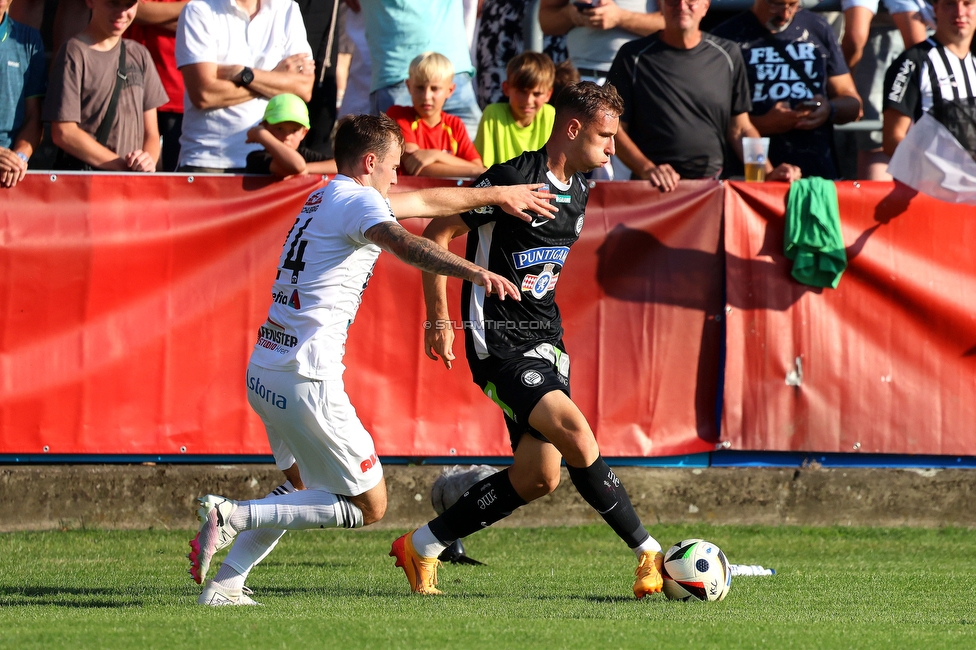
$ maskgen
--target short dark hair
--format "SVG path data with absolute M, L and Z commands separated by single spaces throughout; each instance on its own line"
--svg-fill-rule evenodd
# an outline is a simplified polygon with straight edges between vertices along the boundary
M 386 115 L 356 115 L 347 117 L 340 121 L 335 135 L 334 148 L 336 166 L 341 169 L 354 166 L 368 153 L 372 152 L 381 158 L 385 157 L 394 143 L 403 148 L 403 135 L 397 123 Z
M 579 119 L 584 124 L 597 119 L 601 112 L 607 112 L 618 118 L 624 111 L 624 102 L 612 84 L 608 83 L 601 86 L 588 80 L 574 84 L 568 85 L 562 89 L 553 103 L 555 110 L 557 123 L 563 120 L 573 118 Z
M 540 88 L 551 90 L 555 79 L 556 68 L 550 57 L 545 54 L 532 51 L 525 51 L 511 59 L 507 65 L 506 70 L 508 86 L 523 91 L 530 91 Z

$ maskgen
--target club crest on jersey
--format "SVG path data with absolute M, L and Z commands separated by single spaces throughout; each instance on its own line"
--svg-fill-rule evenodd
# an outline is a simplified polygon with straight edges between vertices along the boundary
M 576 221 L 575 226 L 575 232 L 577 236 L 581 233 L 584 223 L 584 215 L 580 215 Z
M 553 263 L 563 266 L 569 252 L 569 247 L 562 246 L 560 247 L 541 247 L 513 253 L 513 260 L 517 269 L 522 269 L 537 265 Z
M 543 377 L 541 373 L 535 370 L 527 370 L 522 374 L 521 379 L 522 383 L 529 387 L 534 387 L 543 383 Z
M 559 275 L 558 273 L 554 273 L 555 264 L 546 264 L 542 273 L 537 275 L 527 274 L 523 279 L 521 287 L 522 291 L 528 291 L 535 299 L 540 299 L 550 291 L 554 291 Z
M 304 205 L 302 213 L 308 214 L 317 211 L 318 205 L 322 203 L 323 197 L 322 191 L 317 191 L 309 196 Z

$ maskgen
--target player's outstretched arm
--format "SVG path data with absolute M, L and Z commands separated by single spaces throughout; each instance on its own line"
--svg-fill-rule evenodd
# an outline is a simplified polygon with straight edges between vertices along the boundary
M 439 357 L 448 369 L 452 368 L 453 355 L 454 325 L 448 312 L 447 276 L 426 272 L 423 275 L 423 285 L 427 315 L 427 320 L 424 324 L 424 351 L 429 358 L 436 361 Z M 438 219 L 430 222 L 424 232 L 424 237 L 446 250 L 452 239 L 468 232 L 469 228 L 460 217 L 456 215 L 445 219 Z
M 552 217 L 559 208 L 549 201 L 555 198 L 553 194 L 536 190 L 543 184 L 525 185 L 495 186 L 476 188 L 433 188 L 393 194 L 389 196 L 391 207 L 398 219 L 421 217 L 429 218 L 450 216 L 489 205 L 499 205 L 505 212 L 530 223 L 534 217 L 526 212 Z
M 384 222 L 368 229 L 364 234 L 373 243 L 398 257 L 401 261 L 428 272 L 465 279 L 485 288 L 486 295 L 497 295 L 502 301 L 508 296 L 517 300 L 521 299 L 519 289 L 510 281 L 502 276 L 488 271 L 456 255 L 427 239 L 411 234 L 396 222 Z

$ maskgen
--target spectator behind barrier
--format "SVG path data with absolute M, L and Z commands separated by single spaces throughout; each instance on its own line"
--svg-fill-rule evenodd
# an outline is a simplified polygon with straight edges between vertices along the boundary
M 539 11 L 539 21 L 544 33 L 550 35 L 567 35 L 567 46 L 570 59 L 580 73 L 582 80 L 603 84 L 616 54 L 624 44 L 640 37 L 649 35 L 663 28 L 664 22 L 656 0 L 587 0 L 583 2 L 564 0 L 541 0 Z
M 735 43 L 702 32 L 699 24 L 709 8 L 709 0 L 665 0 L 663 10 L 665 26 L 662 31 L 624 45 L 613 62 L 607 81 L 618 88 L 625 105 L 617 138 L 617 153 L 632 171 L 635 178 L 646 179 L 663 191 L 674 190 L 680 178 L 717 178 L 723 169 L 726 141 L 741 162 L 742 156 L 742 137 L 760 136 L 747 115 L 751 108 L 747 75 L 740 50 Z M 800 177 L 800 169 L 785 163 L 774 168 L 766 161 L 766 180 L 793 180 Z
M 569 57 L 580 75 L 581 80 L 603 84 L 616 54 L 623 45 L 636 39 L 658 31 L 665 25 L 656 0 L 587 0 L 583 2 L 566 0 L 540 0 L 539 21 L 544 32 L 548 34 L 566 34 Z M 625 165 L 617 156 L 613 156 L 610 163 L 592 173 L 590 178 L 611 180 L 626 179 L 629 173 Z
M 40 143 L 42 130 L 41 105 L 46 83 L 46 65 L 41 35 L 37 30 L 13 20 L 8 14 L 11 1 L 0 4 L 0 187 L 11 188 L 24 178 L 31 155 Z
M 267 174 L 284 177 L 304 173 L 336 174 L 337 170 L 335 160 L 326 160 L 324 155 L 316 150 L 303 146 L 302 142 L 310 128 L 309 109 L 300 97 L 292 94 L 282 94 L 269 99 L 262 122 L 248 131 L 247 142 L 261 144 L 264 149 L 250 152 L 247 158 L 246 173 Z
M 870 32 L 872 20 L 878 12 L 879 0 L 842 0 L 841 5 L 844 15 L 844 32 L 841 45 L 848 66 L 853 70 L 861 60 Z M 927 38 L 928 28 L 933 20 L 932 13 L 925 0 L 884 0 L 884 4 L 901 34 L 906 48 L 923 41 Z
M 478 103 L 483 107 L 503 100 L 501 85 L 505 77 L 508 61 L 526 50 L 539 51 L 547 55 L 555 62 L 563 62 L 567 60 L 566 37 L 543 35 L 536 16 L 538 1 L 530 2 L 523 0 L 484 0 L 482 4 L 475 53 L 477 73 L 476 88 Z
M 407 84 L 413 106 L 393 106 L 386 112 L 399 125 L 404 137 L 404 144 L 401 165 L 406 174 L 439 177 L 475 176 L 486 170 L 468 135 L 464 123 L 456 116 L 443 112 L 444 104 L 455 90 L 453 65 L 445 56 L 435 52 L 426 52 L 416 57 L 410 64 Z
M 52 65 L 48 92 L 43 109 L 43 119 L 51 124 L 52 140 L 60 149 L 55 165 L 59 169 L 154 172 L 160 151 L 156 109 L 168 100 L 149 53 L 143 45 L 121 37 L 136 15 L 136 0 L 89 0 L 91 18 L 85 30 L 65 43 L 58 52 Z
M 816 176 L 834 180 L 839 177 L 833 145 L 833 125 L 856 121 L 860 116 L 861 102 L 833 31 L 822 17 L 800 8 L 800 0 L 755 0 L 751 10 L 726 21 L 712 31 L 714 35 L 734 41 L 740 45 L 747 70 L 753 107 L 749 117 L 761 135 L 770 137 L 769 158 L 774 165 L 784 162 L 800 167 L 804 177 Z M 741 175 L 743 171 L 737 160 L 728 160 L 725 175 Z
M 176 37 L 176 59 L 186 87 L 181 143 L 180 171 L 225 173 L 244 172 L 247 155 L 258 146 L 247 143 L 246 132 L 262 119 L 268 98 L 284 93 L 292 93 L 309 102 L 315 77 L 314 66 L 299 6 L 291 0 L 192 0 L 180 15 Z
M 907 135 L 912 124 L 928 113 L 946 128 L 972 156 L 976 156 L 976 87 L 972 82 L 976 77 L 976 68 L 971 50 L 976 23 L 976 0 L 934 0 L 936 27 L 933 37 L 906 50 L 889 68 L 886 76 L 885 87 L 883 139 L 885 155 L 891 156 L 898 145 Z
M 311 98 L 308 103 L 310 128 L 304 144 L 307 148 L 318 151 L 320 155 L 329 158 L 333 157 L 332 135 L 336 120 L 337 110 L 337 94 L 336 63 L 338 55 L 339 0 L 294 0 L 301 10 L 308 42 L 314 57 L 315 78 Z
M 495 164 L 508 161 L 526 151 L 536 151 L 546 143 L 552 131 L 555 113 L 554 107 L 547 103 L 552 95 L 555 76 L 555 67 L 548 55 L 529 51 L 514 57 L 507 66 L 507 80 L 502 83 L 502 88 L 509 101 L 491 104 L 485 108 L 475 142 L 475 146 L 485 166 L 489 167 Z
M 549 102 L 553 103 L 555 97 L 566 87 L 580 82 L 582 78 L 571 61 L 565 60 L 556 65 L 553 92 Z
M 342 36 L 351 55 L 345 89 L 338 112 L 338 119 L 350 115 L 369 113 L 370 101 L 371 62 L 365 31 L 365 19 L 360 9 L 347 4 L 342 24 L 343 32 Z
M 404 81 L 409 75 L 409 64 L 417 56 L 424 52 L 432 51 L 441 53 L 451 62 L 455 72 L 453 80 L 456 90 L 443 107 L 446 112 L 460 118 L 466 127 L 469 140 L 475 136 L 481 115 L 481 110 L 476 99 L 472 79 L 474 73 L 465 31 L 462 0 L 429 0 L 405 2 L 401 0 L 357 0 L 363 9 L 372 68 L 370 111 L 375 115 L 386 113 L 394 105 L 407 106 L 412 100 Z
M 878 13 L 879 0 L 842 0 L 841 5 L 844 16 L 844 29 L 841 45 L 847 63 L 852 72 L 862 103 L 862 113 L 865 120 L 878 120 L 882 118 L 885 72 L 890 65 L 905 49 L 925 40 L 930 28 L 934 28 L 934 16 L 926 0 L 882 0 L 888 12 Z M 890 181 L 891 177 L 887 172 L 888 157 L 883 153 L 881 132 L 857 131 L 845 135 L 853 139 L 858 152 L 857 177 L 861 179 Z M 865 55 L 868 59 L 860 64 Z
M 157 166 L 160 171 L 172 172 L 177 170 L 180 150 L 180 139 L 183 115 L 183 98 L 185 90 L 182 76 L 176 66 L 175 53 L 175 34 L 180 13 L 187 4 L 186 0 L 140 0 L 134 23 L 127 32 L 127 36 L 145 46 L 150 52 L 158 74 L 169 99 L 167 103 L 157 108 L 157 124 L 162 141 L 160 161 Z

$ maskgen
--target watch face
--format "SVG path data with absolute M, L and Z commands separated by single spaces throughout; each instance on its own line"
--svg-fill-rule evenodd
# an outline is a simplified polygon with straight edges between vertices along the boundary
M 241 84 L 245 86 L 249 84 L 253 81 L 254 77 L 253 71 L 249 68 L 245 67 L 241 73 Z

